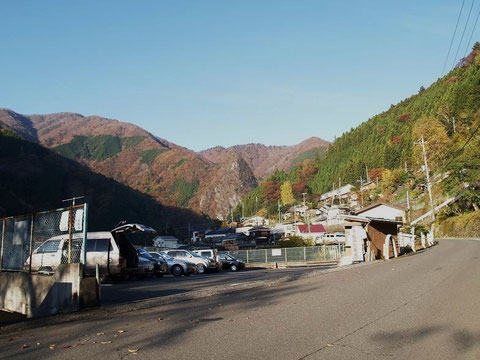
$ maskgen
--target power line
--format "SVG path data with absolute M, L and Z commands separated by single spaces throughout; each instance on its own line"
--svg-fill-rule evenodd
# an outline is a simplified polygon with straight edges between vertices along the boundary
M 474 137 L 480 128 L 480 121 L 479 123 L 475 129 L 462 147 L 453 155 L 451 159 L 447 164 L 443 166 L 443 169 L 446 169 L 454 160 L 458 158 L 458 156 L 462 154 L 468 144 Z
M 451 50 L 454 40 L 457 30 L 461 16 L 463 9 L 465 1 L 466 0 L 463 0 L 462 3 L 461 7 L 457 20 L 455 28 L 450 44 L 449 48 L 444 64 L 441 75 L 443 76 L 446 66 Z
M 471 33 L 469 39 L 467 43 L 467 46 L 465 51 L 464 58 L 467 56 L 467 53 L 470 47 L 471 41 L 475 31 L 477 24 L 478 21 L 480 16 L 480 7 L 479 5 L 479 10 Z
M 459 44 L 458 43 L 457 51 L 453 60 L 452 70 L 455 66 L 455 64 L 462 42 L 463 42 L 463 38 L 468 25 L 470 16 L 475 2 L 475 0 L 472 0 L 472 4 L 469 10 L 469 11 L 466 22 L 465 23 L 464 29 L 462 33 Z

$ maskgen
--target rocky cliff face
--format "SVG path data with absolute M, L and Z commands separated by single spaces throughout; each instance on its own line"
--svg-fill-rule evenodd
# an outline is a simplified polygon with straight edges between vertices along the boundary
M 258 185 L 250 168 L 243 158 L 237 155 L 229 157 L 223 162 L 213 174 L 209 183 L 199 193 L 193 201 L 198 202 L 198 207 L 206 213 L 212 213 L 217 218 L 221 220 L 226 220 L 231 211 L 241 202 L 243 196 Z
M 252 171 L 258 182 L 264 179 L 278 169 L 287 170 L 294 165 L 296 160 L 308 151 L 316 150 L 320 153 L 324 151 L 330 143 L 317 137 L 312 137 L 296 145 L 290 146 L 268 146 L 261 144 L 254 144 L 238 145 L 228 148 L 216 147 L 206 150 L 200 152 L 200 154 L 210 161 L 217 163 L 223 163 L 227 158 L 237 155 L 244 159 Z

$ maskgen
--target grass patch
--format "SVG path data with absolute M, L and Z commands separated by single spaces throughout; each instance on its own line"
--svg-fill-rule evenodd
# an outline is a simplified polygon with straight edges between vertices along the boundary
M 157 157 L 162 153 L 166 151 L 166 149 L 148 149 L 150 150 L 145 150 L 140 153 L 141 158 L 141 162 L 142 164 L 146 164 L 149 166 L 151 166 Z
M 439 236 L 466 237 L 480 237 L 480 210 L 448 218 L 445 220 L 440 222 L 439 227 Z

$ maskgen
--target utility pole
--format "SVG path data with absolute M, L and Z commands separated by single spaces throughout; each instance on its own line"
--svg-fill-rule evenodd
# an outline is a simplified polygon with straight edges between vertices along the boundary
M 305 192 L 302 193 L 303 199 L 303 206 L 305 207 L 306 206 L 306 202 L 305 198 L 307 193 Z
M 360 177 L 360 180 L 358 180 L 360 183 L 360 203 L 363 208 L 363 179 L 364 178 Z
M 409 193 L 408 189 L 406 194 L 407 206 L 407 221 L 409 225 L 410 223 L 410 202 Z
M 258 218 L 257 214 L 258 210 L 258 198 L 256 195 L 255 200 L 255 214 L 256 224 L 258 228 Z
M 281 223 L 281 206 L 280 201 L 279 199 L 277 203 L 278 211 L 278 222 Z
M 423 135 L 422 136 L 421 141 L 417 143 L 414 144 L 417 145 L 421 145 L 422 147 L 422 153 L 424 160 L 424 164 L 426 176 L 427 184 L 427 189 L 428 191 L 432 214 L 432 220 L 435 220 L 435 211 L 432 193 L 430 179 L 429 170 L 427 162 L 427 158 L 426 154 L 425 143 Z
M 332 196 L 331 205 L 332 207 L 334 203 L 335 193 L 335 182 L 333 182 L 332 185 Z
M 340 195 L 341 187 L 341 177 L 339 177 L 339 183 L 338 194 L 339 200 L 339 204 L 340 206 L 342 202 L 341 201 L 341 193 Z
M 369 166 L 365 165 L 366 177 L 366 182 L 368 183 L 369 182 L 368 167 Z

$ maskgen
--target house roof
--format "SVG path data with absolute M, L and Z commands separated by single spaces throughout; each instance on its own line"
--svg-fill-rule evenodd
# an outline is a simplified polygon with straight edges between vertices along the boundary
M 222 228 L 220 229 L 214 230 L 207 233 L 206 232 L 206 236 L 211 235 L 226 235 L 232 233 L 232 229 L 228 228 Z
M 271 229 L 266 227 L 260 226 L 256 226 L 258 227 L 253 227 L 249 230 L 250 232 L 253 231 L 267 231 L 265 230 L 271 231 Z
M 154 241 L 158 239 L 159 240 L 171 240 L 178 241 L 178 238 L 174 237 L 175 236 L 165 235 L 160 235 L 156 236 L 153 240 Z
M 383 202 L 379 202 L 372 204 L 357 211 L 356 210 L 356 214 L 360 214 L 369 210 L 377 207 L 383 205 L 399 210 L 404 210 L 402 208 L 392 204 Z
M 319 224 L 315 224 L 317 225 L 309 225 L 311 226 L 305 225 L 298 225 L 298 228 L 301 233 L 325 233 L 326 231 L 326 230 L 323 225 Z M 310 226 L 310 230 L 309 232 L 309 228 Z

